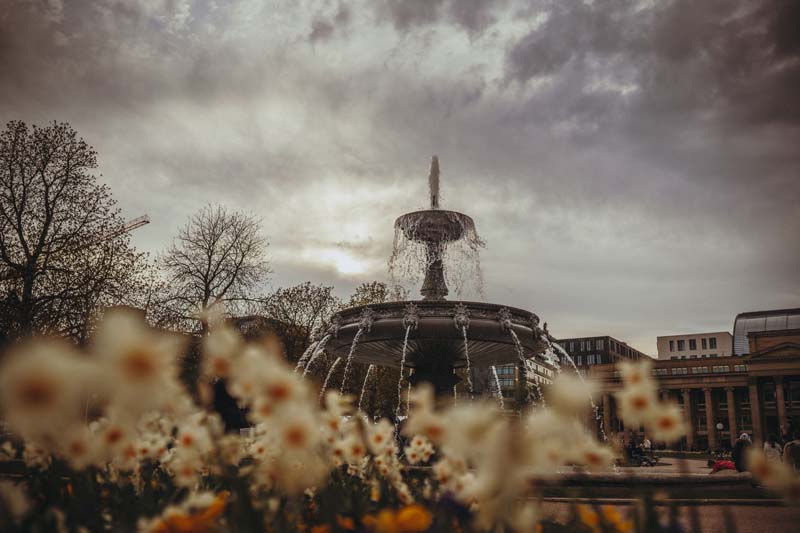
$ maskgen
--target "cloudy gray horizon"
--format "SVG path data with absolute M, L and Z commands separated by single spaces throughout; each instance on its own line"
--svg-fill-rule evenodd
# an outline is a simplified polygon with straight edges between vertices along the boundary
M 420 0 L 297 1 L 129 0 L 9 0 L 0 7 L 0 120 L 67 121 L 98 151 L 100 171 L 127 219 L 147 212 L 153 222 L 131 235 L 138 248 L 155 253 L 164 248 L 187 217 L 208 202 L 249 211 L 263 217 L 276 288 L 304 281 L 332 284 L 343 297 L 362 281 L 386 280 L 395 217 L 425 204 L 430 155 L 441 158 L 443 207 L 469 213 L 488 245 L 481 255 L 487 300 L 536 311 L 557 337 L 611 335 L 654 355 L 656 335 L 730 330 L 737 312 L 800 306 L 800 2 L 789 0 L 626 1 Z

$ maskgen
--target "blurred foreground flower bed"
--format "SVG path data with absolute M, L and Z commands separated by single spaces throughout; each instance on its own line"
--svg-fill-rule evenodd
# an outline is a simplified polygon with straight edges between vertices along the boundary
M 543 519 L 535 480 L 553 478 L 567 464 L 588 472 L 614 469 L 615 451 L 592 435 L 584 425 L 589 386 L 566 374 L 557 379 L 548 394 L 548 406 L 530 409 L 521 417 L 501 414 L 495 406 L 478 400 L 449 405 L 438 404 L 430 388 L 420 386 L 409 393 L 409 415 L 398 429 L 388 420 L 371 421 L 353 408 L 352 399 L 333 390 L 322 394 L 267 344 L 248 344 L 221 322 L 203 341 L 203 380 L 222 380 L 241 407 L 246 408 L 251 431 L 227 434 L 209 399 L 189 393 L 178 378 L 178 361 L 184 348 L 180 337 L 151 329 L 137 316 L 118 310 L 107 315 L 86 351 L 51 340 L 32 340 L 11 351 L 0 370 L 0 406 L 13 436 L 0 445 L 0 462 L 22 464 L 19 474 L 0 481 L 0 531 L 117 531 L 124 532 L 305 531 L 312 532 L 355 531 L 653 531 L 663 527 L 651 504 L 635 507 L 629 518 L 605 507 L 573 506 L 570 520 L 560 524 Z M 647 365 L 621 367 L 625 388 L 618 399 L 626 423 L 643 425 L 656 440 L 672 443 L 686 431 L 679 406 L 659 402 Z M 758 474 L 791 496 L 799 490 L 796 476 L 753 457 Z M 664 519 L 663 530 L 674 530 L 675 524 Z

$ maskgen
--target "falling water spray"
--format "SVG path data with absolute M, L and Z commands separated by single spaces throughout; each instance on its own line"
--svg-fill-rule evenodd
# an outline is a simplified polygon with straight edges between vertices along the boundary
M 341 359 L 342 358 L 338 357 L 331 366 L 326 377 L 319 395 L 319 401 L 322 402 L 326 390 L 330 379 L 334 371 Z
M 367 369 L 366 374 L 364 379 L 357 409 L 361 411 L 366 388 L 370 375 L 374 368 L 374 364 L 370 364 Z

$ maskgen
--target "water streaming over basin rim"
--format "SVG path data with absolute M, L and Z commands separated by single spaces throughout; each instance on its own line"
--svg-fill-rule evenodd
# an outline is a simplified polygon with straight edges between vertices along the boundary
M 468 308 L 470 321 L 467 330 L 469 354 L 472 366 L 480 367 L 513 363 L 518 360 L 517 348 L 512 337 L 497 318 L 503 308 L 508 310 L 512 328 L 523 346 L 528 357 L 543 354 L 546 345 L 539 337 L 542 330 L 534 331 L 534 314 L 521 309 L 495 304 L 479 302 L 433 301 L 414 301 L 419 313 L 418 326 L 409 335 L 406 367 L 415 368 L 421 357 L 433 356 L 450 361 L 455 369 L 467 366 L 463 333 L 453 322 L 457 306 L 460 302 Z M 359 329 L 362 315 L 366 306 L 372 310 L 373 322 L 369 331 L 364 331 L 359 340 L 359 347 L 352 360 L 362 363 L 399 367 L 402 359 L 403 341 L 406 328 L 403 322 L 408 301 L 402 301 L 349 308 L 338 314 L 338 328 L 328 343 L 328 351 L 339 356 L 347 356 L 352 348 L 352 342 Z

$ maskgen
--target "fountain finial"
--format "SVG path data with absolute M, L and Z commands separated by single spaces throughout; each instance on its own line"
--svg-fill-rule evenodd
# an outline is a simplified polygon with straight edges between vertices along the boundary
M 429 183 L 431 203 L 431 209 L 439 209 L 439 165 L 438 158 L 435 154 L 432 158 L 429 177 Z

